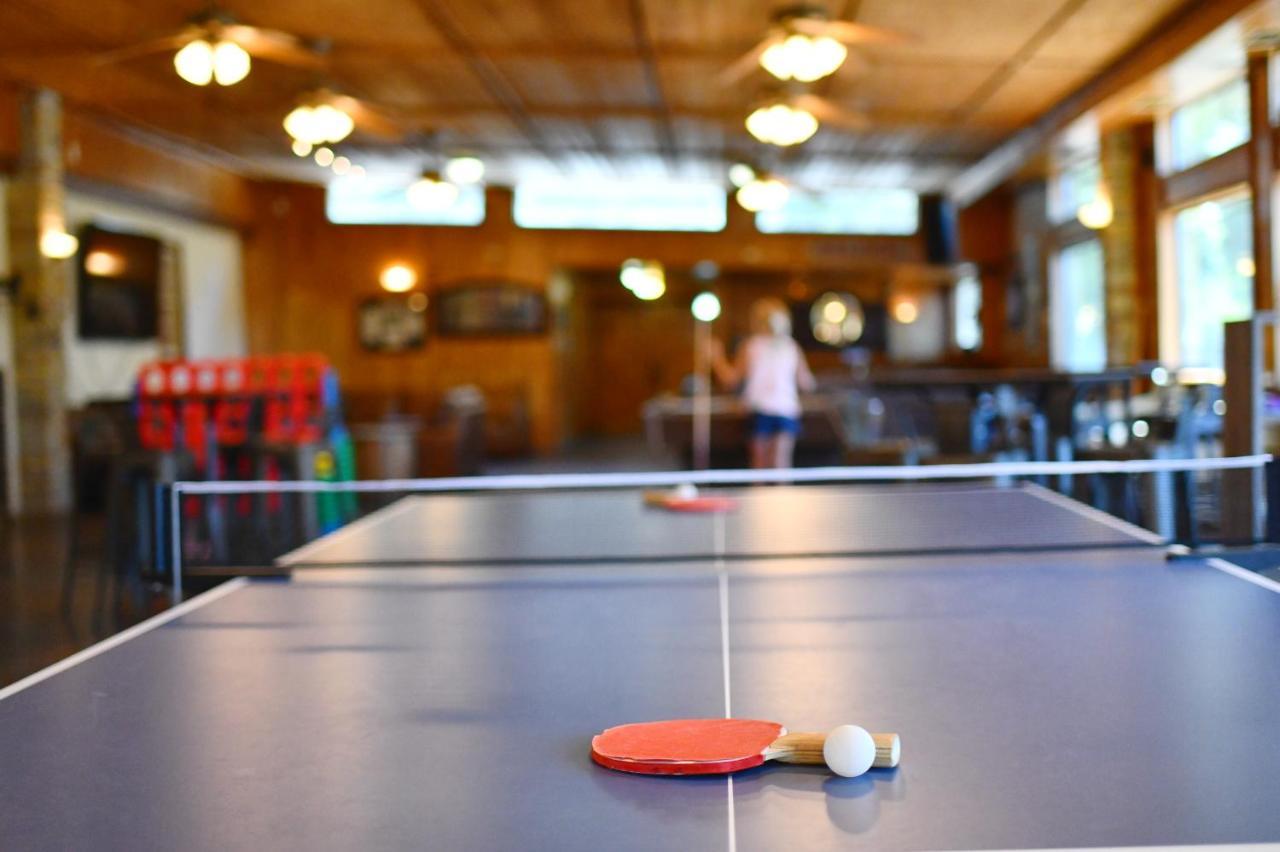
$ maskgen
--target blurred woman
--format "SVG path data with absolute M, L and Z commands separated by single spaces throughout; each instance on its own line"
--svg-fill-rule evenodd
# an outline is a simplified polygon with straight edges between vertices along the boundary
M 727 387 L 742 386 L 742 396 L 751 413 L 750 461 L 753 468 L 787 468 L 792 466 L 794 447 L 800 424 L 800 391 L 813 391 L 816 383 L 799 346 L 791 335 L 790 316 L 784 303 L 776 298 L 763 298 L 754 303 L 751 310 L 751 335 L 738 346 L 733 362 L 728 360 L 721 340 L 713 339 L 709 355 L 712 368 L 718 380 Z

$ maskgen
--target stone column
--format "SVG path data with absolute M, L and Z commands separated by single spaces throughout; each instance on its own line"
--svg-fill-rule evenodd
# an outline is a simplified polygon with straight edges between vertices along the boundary
M 71 504 L 71 457 L 68 434 L 64 326 L 70 307 L 71 271 L 75 261 L 44 258 L 39 247 L 43 231 L 63 228 L 63 176 L 61 150 L 61 101 L 57 94 L 44 89 L 25 94 L 20 107 L 20 149 L 18 166 L 8 191 L 8 222 L 12 269 L 20 284 L 11 310 L 17 402 L 19 490 L 13 499 L 15 513 L 34 514 L 68 510 Z
M 1153 126 L 1145 123 L 1112 130 L 1102 136 L 1100 154 L 1102 177 L 1110 192 L 1114 210 L 1113 222 L 1099 234 L 1104 250 L 1106 277 L 1105 303 L 1108 361 L 1113 364 L 1132 364 L 1157 357 L 1156 346 L 1156 213 Z

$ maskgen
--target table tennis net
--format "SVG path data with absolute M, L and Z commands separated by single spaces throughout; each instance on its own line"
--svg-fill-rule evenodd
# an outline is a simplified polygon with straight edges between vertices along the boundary
M 867 468 L 804 468 L 791 471 L 688 471 L 343 482 L 181 482 L 155 493 L 150 553 L 140 553 L 144 571 L 171 577 L 177 564 L 186 577 L 284 573 L 298 567 L 620 564 L 1066 550 L 1185 544 L 1193 547 L 1240 540 L 1239 495 L 1251 493 L 1260 530 L 1266 506 L 1262 488 L 1268 457 L 1127 462 L 1026 463 Z M 692 486 L 699 497 L 725 498 L 728 503 L 700 513 L 655 500 Z

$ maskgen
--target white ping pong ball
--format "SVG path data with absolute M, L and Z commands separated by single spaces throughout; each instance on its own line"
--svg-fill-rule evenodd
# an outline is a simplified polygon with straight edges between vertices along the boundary
M 687 500 L 691 500 L 697 498 L 698 490 L 696 484 L 685 482 L 677 485 L 676 494 L 678 499 Z
M 870 733 L 857 725 L 842 725 L 831 730 L 824 741 L 823 750 L 824 759 L 829 768 L 837 774 L 846 777 L 857 777 L 868 771 L 873 765 L 876 754 L 876 745 Z

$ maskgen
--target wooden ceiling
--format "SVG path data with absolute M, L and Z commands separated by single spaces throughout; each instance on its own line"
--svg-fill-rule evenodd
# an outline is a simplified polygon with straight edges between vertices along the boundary
M 57 88 L 69 99 L 129 124 L 213 150 L 244 172 L 320 180 L 326 172 L 290 155 L 280 121 L 300 93 L 323 82 L 378 105 L 407 130 L 404 140 L 394 143 L 356 134 L 348 146 L 357 161 L 415 170 L 434 154 L 465 150 L 485 155 L 497 180 L 548 170 L 586 175 L 720 177 L 726 159 L 769 156 L 747 136 L 741 122 L 769 79 L 761 72 L 734 86 L 717 85 L 716 75 L 763 36 L 779 0 L 228 0 L 220 6 L 245 22 L 329 42 L 328 67 L 320 74 L 257 61 L 248 80 L 230 89 L 192 87 L 175 77 L 169 52 L 108 64 L 95 63 L 92 55 L 171 33 L 207 5 L 191 0 L 5 0 L 0 5 L 0 77 Z M 781 168 L 802 183 L 939 187 L 1103 68 L 1187 0 L 828 0 L 832 16 L 908 33 L 907 42 L 854 48 L 862 59 L 816 87 L 821 94 L 870 118 L 869 127 L 856 131 L 825 127 L 808 144 L 782 157 Z

